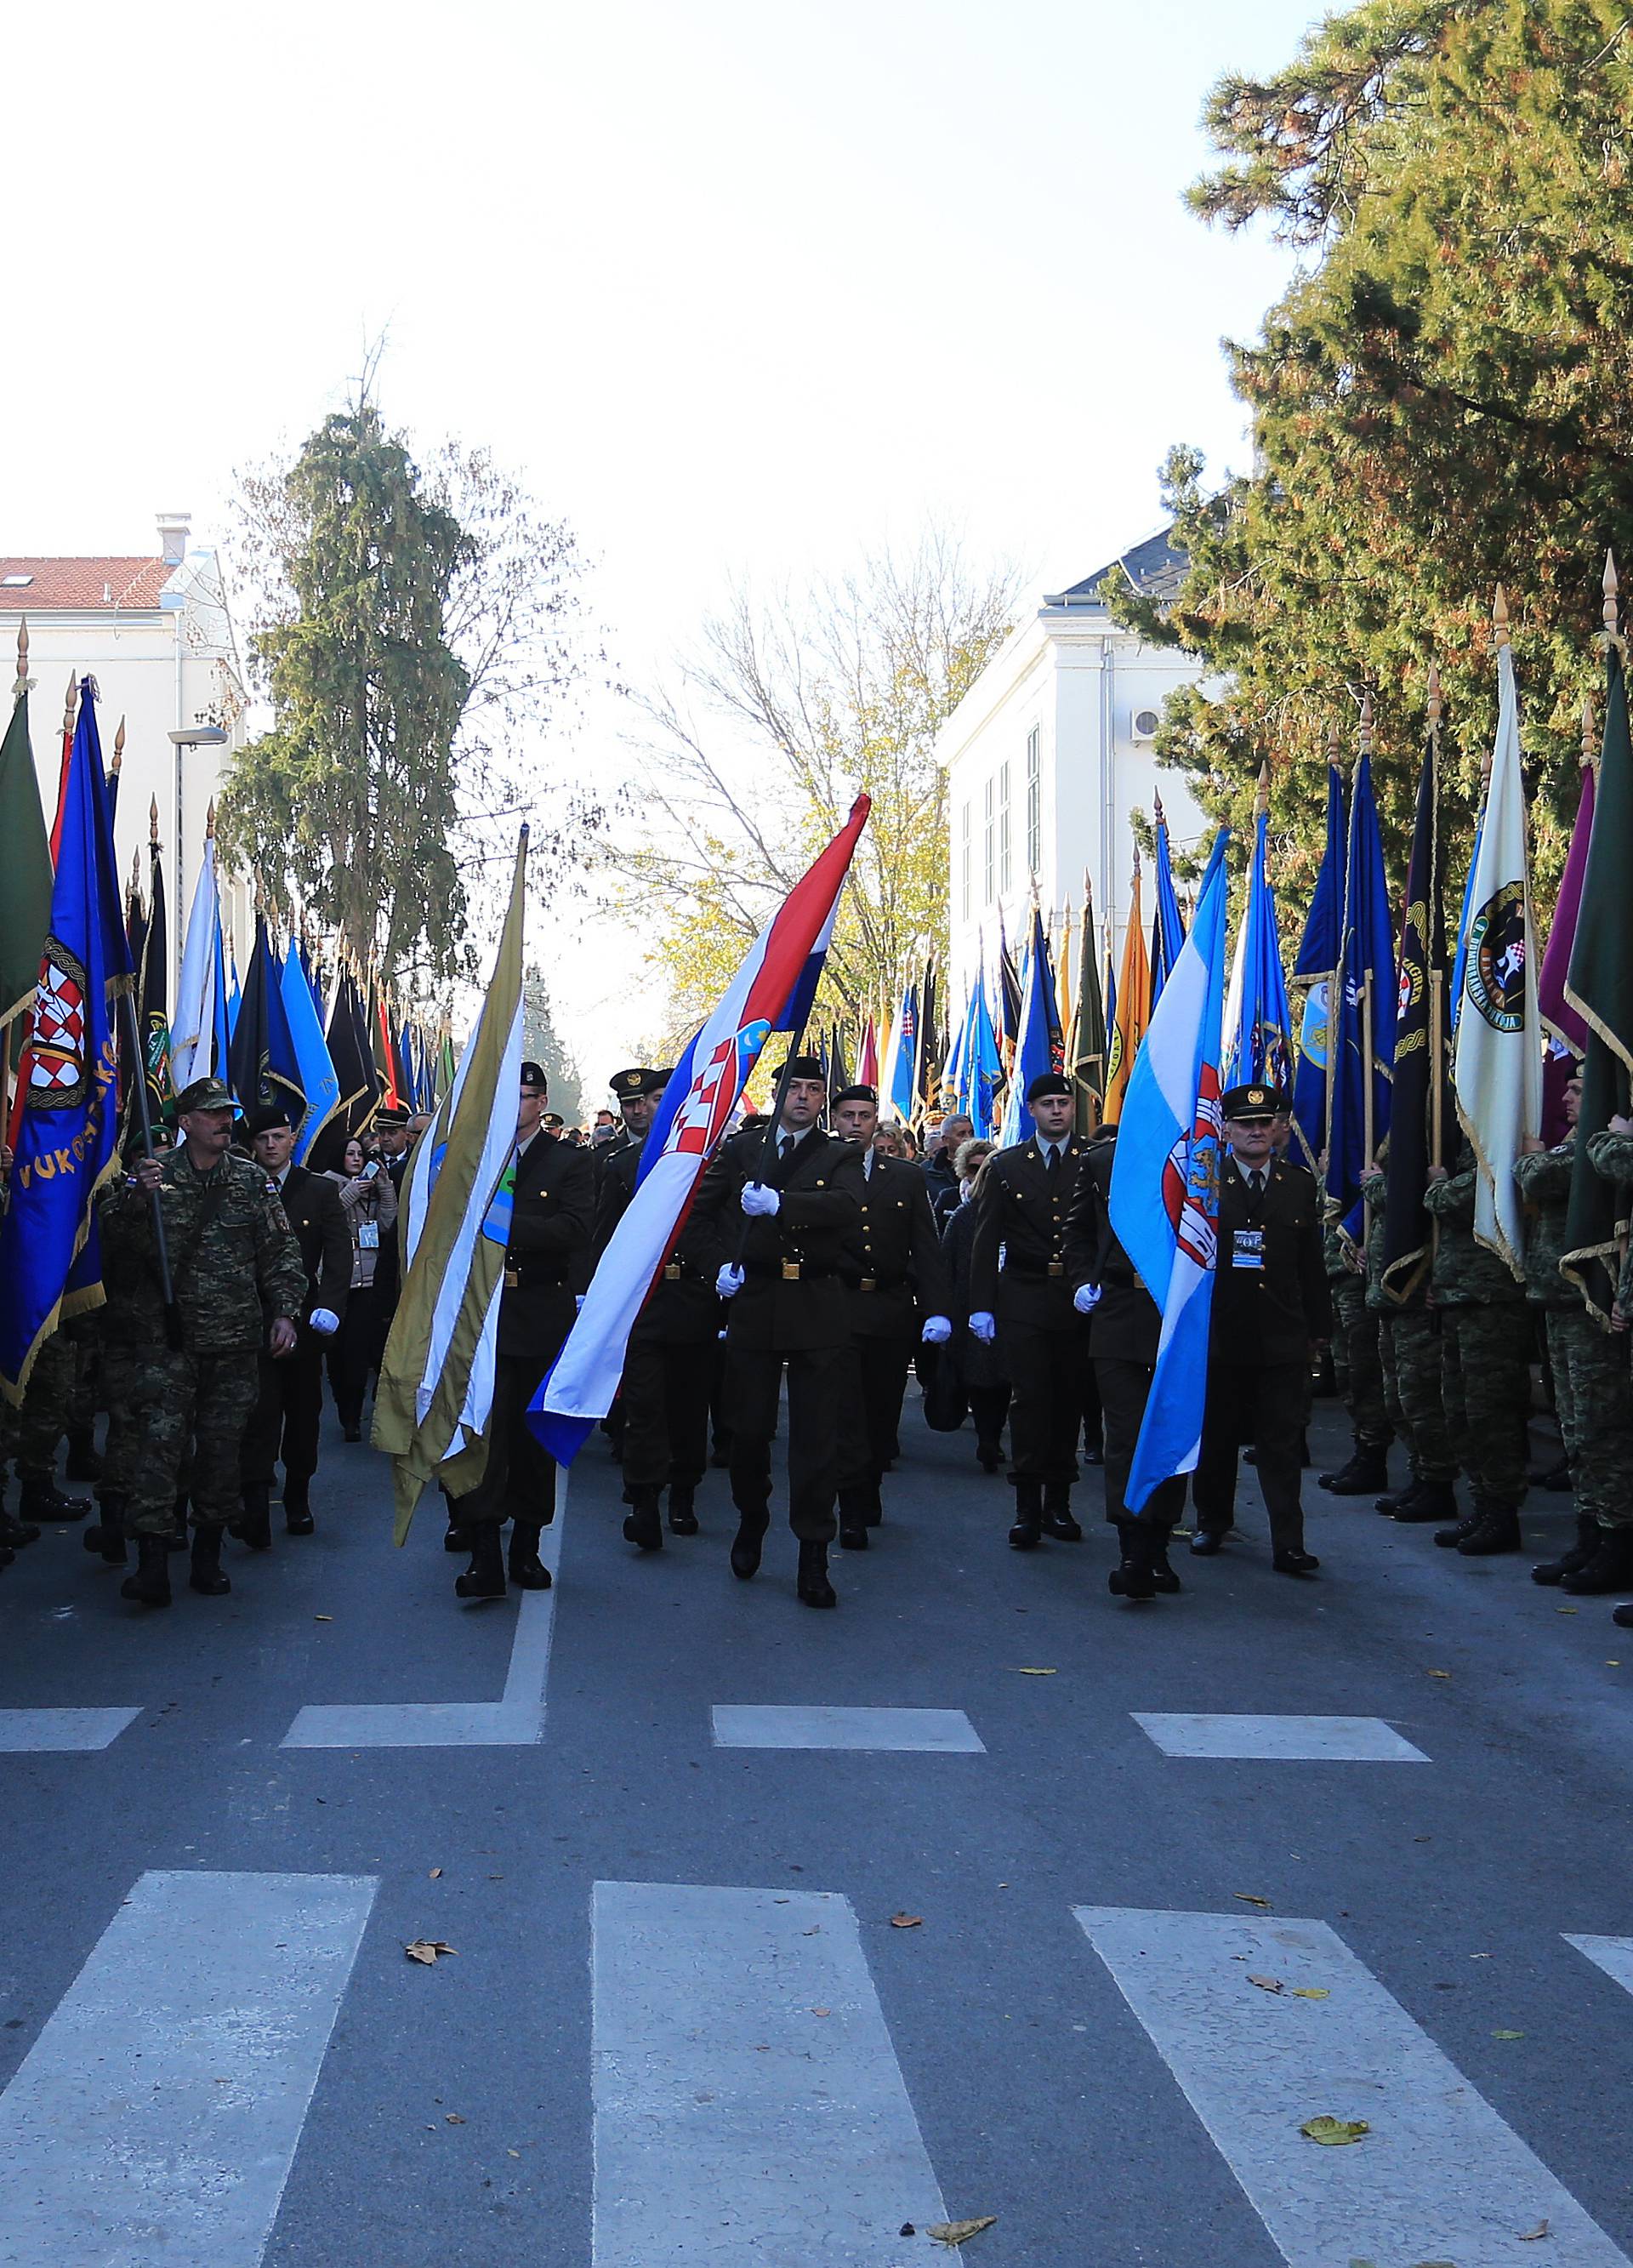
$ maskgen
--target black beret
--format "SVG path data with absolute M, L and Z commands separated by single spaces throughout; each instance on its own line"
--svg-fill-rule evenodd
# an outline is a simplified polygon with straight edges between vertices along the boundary
M 1245 1083 L 1225 1091 L 1221 1098 L 1221 1114 L 1225 1118 L 1241 1120 L 1274 1117 L 1287 1108 L 1286 1097 L 1280 1090 L 1267 1083 Z
M 831 1098 L 834 1106 L 850 1102 L 865 1102 L 877 1107 L 878 1096 L 875 1088 L 866 1084 L 857 1084 L 843 1088 Z
M 541 1064 L 532 1060 L 524 1060 L 520 1065 L 519 1082 L 521 1086 L 542 1094 L 548 1094 L 548 1080 L 546 1072 Z
M 827 1072 L 818 1056 L 808 1054 L 802 1054 L 791 1058 L 779 1067 L 776 1076 L 779 1081 L 785 1078 L 791 1079 L 826 1080 Z
M 1026 1089 L 1026 1099 L 1028 1105 L 1047 1096 L 1070 1098 L 1073 1093 L 1071 1083 L 1061 1073 L 1050 1071 L 1035 1076 Z
M 252 1138 L 268 1130 L 289 1130 L 292 1123 L 288 1107 L 281 1104 L 269 1104 L 258 1108 L 249 1117 L 246 1130 Z
M 662 1092 L 667 1084 L 670 1074 L 667 1071 L 638 1067 L 622 1070 L 614 1073 L 609 1081 L 609 1088 L 620 1102 Z

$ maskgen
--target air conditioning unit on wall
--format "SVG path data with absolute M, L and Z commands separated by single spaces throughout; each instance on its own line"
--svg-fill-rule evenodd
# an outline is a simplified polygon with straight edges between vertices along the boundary
M 1148 743 L 1154 740 L 1160 725 L 1160 713 L 1156 708 L 1142 707 L 1133 711 L 1130 721 L 1130 733 L 1132 740 L 1137 743 Z

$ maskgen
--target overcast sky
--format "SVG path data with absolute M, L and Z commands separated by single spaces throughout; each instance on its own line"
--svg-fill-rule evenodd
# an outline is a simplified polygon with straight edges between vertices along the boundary
M 388 335 L 380 387 L 386 413 L 426 446 L 447 433 L 491 446 L 577 534 L 595 563 L 590 595 L 617 666 L 638 681 L 684 643 L 732 574 L 803 578 L 941 519 L 1059 589 L 1158 525 L 1155 467 L 1173 440 L 1199 442 L 1219 474 L 1245 454 L 1217 342 L 1249 333 L 1289 272 L 1276 247 L 1203 231 L 1179 200 L 1208 157 L 1196 121 L 1217 75 L 1283 63 L 1321 10 L 1298 0 L 1033 0 L 577 1 L 206 5 L 177 0 L 158 14 L 82 0 L 72 9 L 25 11 L 6 29 L 9 296 L 32 320 L 5 356 L 6 551 L 143 551 L 158 509 L 190 508 L 200 541 L 220 530 L 235 468 L 299 439 L 344 393 L 370 337 Z M 631 951 L 577 913 L 546 944 L 564 1026 L 594 1084 L 646 1028 Z M 620 777 L 626 760 L 599 711 L 595 745 L 541 757 Z

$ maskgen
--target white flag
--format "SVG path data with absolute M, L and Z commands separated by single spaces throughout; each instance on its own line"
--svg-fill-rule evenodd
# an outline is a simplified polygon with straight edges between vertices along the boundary
M 207 835 L 185 938 L 171 1038 L 172 1077 L 176 1094 L 212 1071 L 212 1048 L 215 1022 L 216 934 L 219 918 L 216 869 L 216 847 L 213 833 Z
M 1456 1044 L 1454 1082 L 1459 1116 L 1475 1152 L 1478 1172 L 1474 1230 L 1476 1240 L 1501 1256 L 1517 1278 L 1523 1278 L 1525 1239 L 1521 1204 L 1513 1173 L 1526 1137 L 1538 1130 L 1541 1115 L 1541 1042 L 1526 851 L 1526 822 L 1512 656 L 1505 643 L 1498 649 L 1499 712 L 1484 819 L 1467 895 L 1468 928 Z

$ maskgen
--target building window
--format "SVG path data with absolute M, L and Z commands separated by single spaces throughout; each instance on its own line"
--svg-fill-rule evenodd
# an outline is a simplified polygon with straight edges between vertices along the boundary
M 1006 761 L 999 767 L 998 780 L 998 888 L 1001 895 L 1009 894 L 1011 885 L 1011 856 L 1010 766 Z
M 1041 730 L 1035 725 L 1028 733 L 1026 745 L 1026 856 L 1029 873 L 1035 880 L 1041 862 Z
M 995 790 L 993 779 L 989 778 L 985 784 L 983 803 L 983 904 L 990 905 L 993 900 L 995 885 L 995 825 L 994 821 Z
M 967 799 L 960 806 L 960 919 L 967 924 L 971 917 L 972 856 L 972 840 L 971 806 Z

